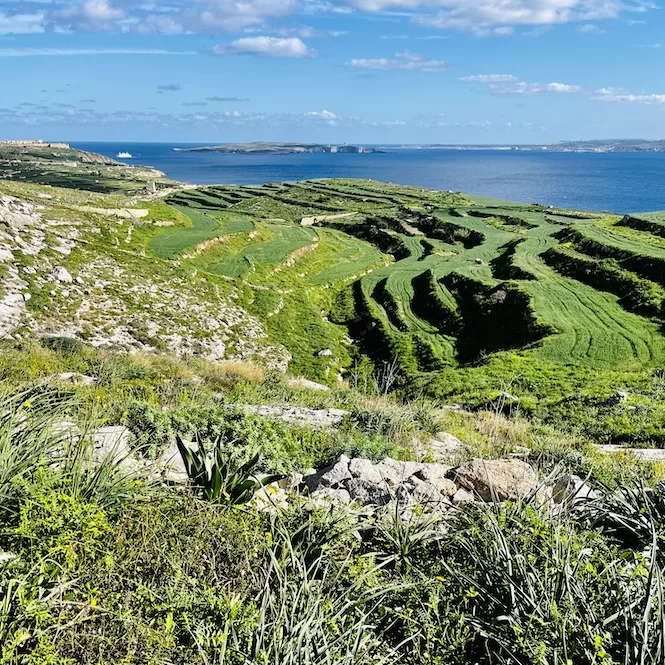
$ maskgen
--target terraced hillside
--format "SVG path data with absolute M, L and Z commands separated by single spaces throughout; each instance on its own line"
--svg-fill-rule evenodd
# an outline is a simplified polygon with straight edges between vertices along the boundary
M 665 363 L 665 214 L 612 216 L 513 203 L 378 182 L 336 179 L 248 186 L 177 188 L 161 202 L 69 189 L 0 181 L 12 216 L 25 205 L 34 221 L 14 231 L 14 267 L 0 266 L 11 279 L 7 293 L 16 321 L 26 311 L 31 331 L 63 330 L 101 345 L 118 343 L 148 350 L 166 348 L 218 358 L 260 358 L 272 366 L 328 384 L 365 380 L 374 368 L 391 367 L 390 387 L 472 407 L 516 408 L 542 421 L 570 421 L 598 439 L 665 443 L 664 371 Z M 54 289 L 52 272 L 62 266 L 80 281 Z M 38 263 L 22 248 L 45 245 Z
M 592 214 L 472 200 L 464 196 L 375 183 L 338 180 L 275 184 L 262 187 L 216 187 L 177 193 L 168 201 L 193 219 L 192 228 L 165 231 L 150 241 L 157 254 L 173 250 L 176 233 L 181 256 L 212 272 L 248 280 L 253 283 L 293 292 L 305 289 L 338 324 L 345 324 L 362 349 L 376 359 L 398 358 L 404 374 L 410 378 L 469 363 L 506 349 L 521 349 L 548 361 L 602 368 L 639 369 L 659 365 L 665 357 L 665 345 L 660 331 L 665 275 L 665 225 L 656 218 L 604 218 Z M 647 302 L 634 302 L 640 288 Z

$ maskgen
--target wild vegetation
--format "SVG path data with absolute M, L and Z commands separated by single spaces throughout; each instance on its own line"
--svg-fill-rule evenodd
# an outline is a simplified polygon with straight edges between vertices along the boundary
M 474 454 L 498 454 L 541 438 L 544 468 L 552 468 L 552 455 L 558 455 L 558 474 L 587 459 L 587 478 L 601 491 L 596 499 L 555 511 L 534 502 L 461 504 L 444 518 L 426 509 L 407 520 L 396 510 L 373 514 L 333 504 L 293 503 L 285 508 L 257 504 L 253 494 L 275 477 L 253 478 L 256 462 L 249 420 L 230 445 L 217 440 L 209 463 L 180 443 L 194 484 L 172 488 L 129 467 L 113 454 L 98 458 L 87 434 L 100 417 L 84 407 L 87 387 L 67 396 L 44 386 L 0 399 L 0 663 L 193 664 L 346 663 L 350 664 L 495 663 L 657 664 L 663 661 L 663 491 L 644 486 L 646 467 L 624 463 L 613 467 L 578 442 L 494 415 L 446 414 L 418 404 L 406 405 L 349 391 L 319 399 L 355 402 L 355 425 L 365 438 L 378 427 L 390 438 L 421 432 L 424 426 L 466 426 L 466 440 L 479 442 Z M 143 390 L 150 384 L 157 393 L 184 379 L 185 366 L 123 356 L 105 359 L 126 371 L 143 369 Z M 215 393 L 218 399 L 249 398 L 316 399 L 315 394 L 291 394 L 281 386 L 235 378 Z M 202 442 L 213 415 L 201 407 L 189 415 Z M 155 440 L 144 414 L 134 443 L 147 449 Z M 261 455 L 270 455 L 267 422 L 259 436 Z M 285 468 L 297 462 L 288 446 L 278 452 Z M 304 440 L 295 429 L 291 441 Z M 125 380 L 116 374 L 118 391 Z

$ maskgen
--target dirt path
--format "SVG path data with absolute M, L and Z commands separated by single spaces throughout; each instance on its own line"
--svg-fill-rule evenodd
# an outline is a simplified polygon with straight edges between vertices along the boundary
M 122 208 L 116 209 L 91 207 L 87 206 L 73 206 L 76 210 L 115 217 L 134 220 L 143 218 L 149 216 L 149 210 L 145 209 Z
M 334 219 L 347 218 L 359 214 L 358 212 L 350 212 L 348 213 L 344 213 L 332 215 L 322 215 L 318 216 L 306 217 L 302 218 L 301 223 L 302 226 L 307 227 L 323 221 Z

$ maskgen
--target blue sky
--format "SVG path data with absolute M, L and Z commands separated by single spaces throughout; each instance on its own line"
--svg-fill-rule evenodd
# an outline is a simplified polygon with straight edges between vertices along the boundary
M 48 140 L 211 142 L 263 140 L 386 143 L 538 143 L 569 139 L 636 137 L 665 139 L 665 12 L 653 0 L 168 0 L 11 0 L 0 0 L 0 138 L 42 138 Z

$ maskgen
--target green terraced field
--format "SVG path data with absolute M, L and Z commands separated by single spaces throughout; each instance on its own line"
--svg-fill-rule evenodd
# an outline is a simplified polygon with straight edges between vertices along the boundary
M 525 205 L 371 181 L 316 180 L 251 187 L 220 186 L 176 193 L 167 201 L 189 216 L 193 225 L 159 231 L 149 245 L 156 254 L 187 260 L 204 270 L 244 280 L 250 288 L 271 290 L 255 298 L 253 307 L 277 310 L 270 313 L 274 333 L 285 343 L 295 345 L 295 362 L 320 377 L 324 368 L 313 342 L 308 343 L 308 326 L 317 321 L 317 343 L 331 347 L 343 366 L 358 351 L 377 362 L 397 359 L 405 381 L 439 381 L 446 372 L 494 362 L 503 353 L 516 352 L 533 363 L 611 371 L 650 371 L 665 365 L 665 339 L 662 333 L 665 274 L 665 215 L 657 214 L 623 218 Z M 355 351 L 339 347 L 341 337 L 348 332 L 355 343 Z M 218 238 L 209 248 L 200 243 Z

